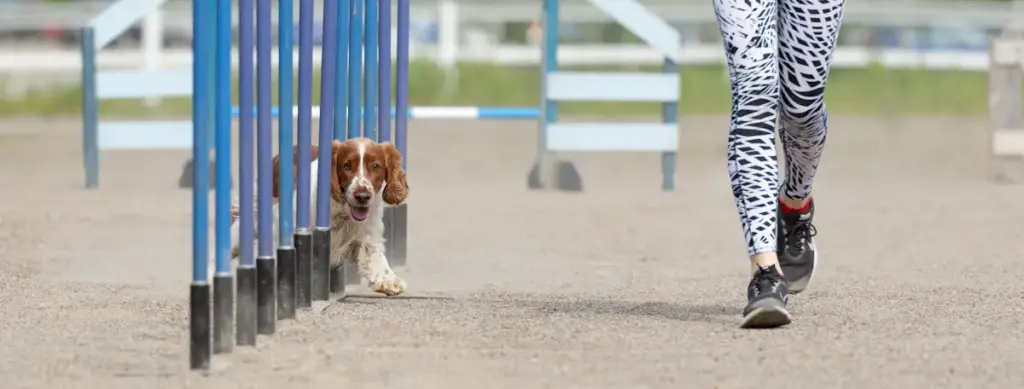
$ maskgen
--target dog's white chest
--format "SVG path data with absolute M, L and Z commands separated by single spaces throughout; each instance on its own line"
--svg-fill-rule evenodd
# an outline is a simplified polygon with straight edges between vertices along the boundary
M 379 239 L 375 239 L 374 229 L 379 223 L 381 231 L 383 227 L 382 220 L 373 211 L 367 220 L 360 222 L 353 221 L 345 206 L 332 201 L 331 208 L 330 238 L 331 242 L 331 261 L 332 265 L 338 265 L 345 261 L 353 261 L 357 255 L 353 250 L 357 250 L 366 245 L 375 245 Z

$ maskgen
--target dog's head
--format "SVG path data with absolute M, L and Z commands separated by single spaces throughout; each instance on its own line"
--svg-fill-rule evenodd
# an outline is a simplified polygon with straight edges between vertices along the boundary
M 354 221 L 363 221 L 368 218 L 372 207 L 377 206 L 382 202 L 394 206 L 401 205 L 408 197 L 408 187 L 405 173 L 402 169 L 402 156 L 392 143 L 377 143 L 367 138 L 355 138 L 342 142 L 337 140 L 333 142 L 332 183 L 332 198 L 345 206 Z

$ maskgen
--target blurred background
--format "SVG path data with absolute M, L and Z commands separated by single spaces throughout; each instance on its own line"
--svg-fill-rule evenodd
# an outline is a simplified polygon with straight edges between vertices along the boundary
M 828 91 L 828 103 L 833 113 L 876 116 L 927 115 L 985 116 L 987 95 L 988 41 L 998 35 L 1024 36 L 1024 0 L 852 0 L 848 5 Z M 540 0 L 413 0 L 411 101 L 417 105 L 537 106 L 539 95 Z M 0 0 L 0 116 L 41 116 L 79 113 L 79 29 L 112 1 L 108 0 Z M 682 85 L 684 114 L 718 114 L 728 112 L 729 95 L 717 27 L 710 0 L 644 0 L 645 4 L 678 28 L 685 40 Z M 560 61 L 565 68 L 656 69 L 659 56 L 602 13 L 580 0 L 563 1 Z M 161 68 L 189 66 L 191 37 L 190 0 L 169 0 L 162 11 L 126 32 L 98 54 L 100 68 Z M 171 100 L 139 102 L 127 101 L 103 102 L 102 112 L 126 115 L 188 115 L 188 102 Z M 570 113 L 620 115 L 657 112 L 658 104 L 586 104 L 565 104 L 564 109 Z

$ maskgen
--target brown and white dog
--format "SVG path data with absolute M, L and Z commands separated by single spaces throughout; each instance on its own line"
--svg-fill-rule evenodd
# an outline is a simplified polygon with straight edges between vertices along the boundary
M 373 291 L 390 296 L 402 294 L 406 287 L 405 281 L 396 275 L 385 258 L 383 213 L 385 206 L 398 206 L 404 203 L 408 195 L 407 175 L 402 169 L 402 156 L 392 143 L 377 143 L 367 138 L 354 138 L 343 142 L 335 140 L 332 144 L 330 221 L 331 237 L 330 264 L 333 269 L 345 263 L 355 264 L 359 273 L 369 284 Z M 315 220 L 318 179 L 318 147 L 312 146 L 312 155 L 304 157 L 298 155 L 296 146 L 294 163 L 310 163 L 311 178 L 310 207 L 311 220 Z M 273 159 L 273 236 L 275 247 L 278 246 L 278 205 L 279 156 Z M 239 239 L 239 226 L 237 220 L 231 224 L 232 262 L 237 264 Z

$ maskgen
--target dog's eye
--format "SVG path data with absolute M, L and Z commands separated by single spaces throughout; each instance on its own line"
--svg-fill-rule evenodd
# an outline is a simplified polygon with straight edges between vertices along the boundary
M 343 166 L 343 167 L 346 171 L 350 171 L 352 170 L 352 166 L 351 162 L 346 162 Z
M 380 165 L 378 163 L 374 163 L 372 166 L 373 170 L 376 171 L 380 169 Z

